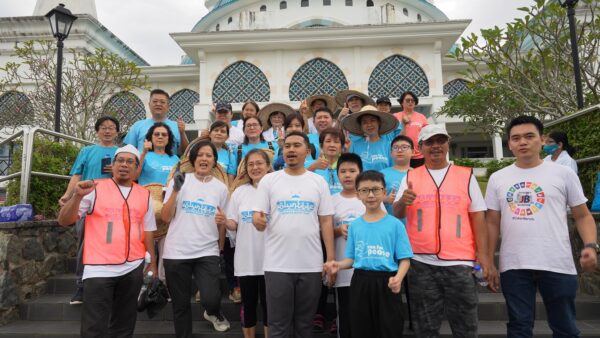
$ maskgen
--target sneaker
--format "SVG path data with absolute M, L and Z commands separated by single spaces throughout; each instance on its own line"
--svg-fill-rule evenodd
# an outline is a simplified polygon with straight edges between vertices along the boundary
M 334 318 L 330 327 L 329 334 L 332 335 L 337 336 L 337 322 Z
M 76 291 L 72 297 L 69 303 L 71 305 L 78 305 L 83 303 L 83 287 L 78 287 Z
M 320 333 L 324 332 L 325 328 L 325 320 L 324 316 L 320 315 L 321 314 L 316 314 L 313 320 L 313 332 L 318 333 Z
M 241 303 L 242 298 L 241 296 L 241 292 L 239 287 L 235 287 L 231 292 L 229 295 L 229 299 L 233 302 L 237 304 Z
M 226 331 L 230 329 L 230 324 L 228 320 L 220 313 L 216 316 L 210 315 L 205 311 L 204 312 L 204 318 L 208 321 L 212 323 L 215 330 L 221 332 L 222 332 Z
M 196 295 L 195 293 L 195 301 L 196 303 L 200 303 L 201 299 L 200 295 L 200 291 L 197 291 Z

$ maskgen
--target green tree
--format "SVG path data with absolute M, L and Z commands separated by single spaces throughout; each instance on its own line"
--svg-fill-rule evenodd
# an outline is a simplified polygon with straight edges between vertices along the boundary
M 503 29 L 497 27 L 481 30 L 481 38 L 475 34 L 462 38 L 460 44 L 449 56 L 460 62 L 467 63 L 467 68 L 462 74 L 469 83 L 470 91 L 449 100 L 439 113 L 454 117 L 460 117 L 474 127 L 491 133 L 501 131 L 506 121 L 513 117 L 523 114 L 531 114 L 543 119 L 554 119 L 577 110 L 568 21 L 565 10 L 555 1 L 536 0 L 535 4 L 530 7 L 523 7 L 518 9 L 526 13 L 524 17 L 516 19 Z M 597 2 L 593 0 L 580 0 L 577 11 L 577 34 L 584 95 L 587 105 L 600 103 L 600 69 L 598 61 L 598 53 L 600 46 L 600 17 L 597 12 Z
M 80 50 L 70 50 L 65 55 L 66 62 L 63 66 L 63 74 L 61 116 L 61 132 L 88 140 L 94 140 L 95 134 L 93 126 L 96 119 L 104 114 L 103 105 L 113 94 L 138 88 L 146 89 L 146 76 L 142 74 L 136 64 L 104 49 L 97 49 L 92 53 Z M 23 124 L 30 124 L 53 130 L 54 123 L 56 72 L 56 49 L 52 41 L 37 41 L 31 40 L 15 46 L 15 54 L 20 60 L 16 62 L 10 62 L 0 69 L 0 94 L 14 89 L 25 92 L 31 101 L 32 111 L 28 116 L 23 116 L 22 112 L 6 111 L 0 113 L 0 126 L 17 126 Z M 130 116 L 115 116 L 126 127 L 136 121 L 129 121 Z M 107 113 L 116 115 L 115 111 Z

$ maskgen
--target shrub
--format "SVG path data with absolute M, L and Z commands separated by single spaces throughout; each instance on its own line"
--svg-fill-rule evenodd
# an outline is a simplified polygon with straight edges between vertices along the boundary
M 514 163 L 516 161 L 513 159 L 507 159 L 505 160 L 492 160 L 487 163 L 486 164 L 487 171 L 486 172 L 486 176 L 489 178 L 493 173 L 510 165 Z
M 483 168 L 487 166 L 481 161 L 476 159 L 462 158 L 456 158 L 452 160 L 455 165 L 456 165 L 474 168 Z

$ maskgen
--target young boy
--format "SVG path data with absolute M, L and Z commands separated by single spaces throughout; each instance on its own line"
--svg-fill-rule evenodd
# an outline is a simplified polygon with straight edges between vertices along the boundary
M 400 293 L 401 284 L 410 266 L 410 259 L 413 255 L 405 228 L 401 221 L 381 210 L 381 204 L 386 195 L 384 176 L 376 171 L 369 170 L 362 173 L 356 179 L 356 188 L 359 198 L 365 207 L 365 215 L 350 223 L 344 259 L 340 261 L 330 261 L 325 264 L 325 268 L 331 275 L 342 269 L 354 268 L 350 289 L 350 326 L 354 337 L 380 337 L 384 338 L 401 337 L 403 329 L 402 304 Z
M 401 182 L 410 168 L 410 162 L 413 154 L 414 146 L 412 139 L 404 135 L 399 135 L 392 140 L 391 145 L 391 158 L 393 159 L 394 165 L 380 171 L 384 176 L 387 188 L 386 195 L 383 202 L 389 215 L 393 215 L 393 203 L 394 201 Z

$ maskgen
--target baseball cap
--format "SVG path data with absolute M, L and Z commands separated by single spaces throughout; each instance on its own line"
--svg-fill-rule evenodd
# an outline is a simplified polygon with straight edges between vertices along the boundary
M 136 149 L 133 145 L 127 144 L 129 145 L 126 145 L 117 149 L 114 156 L 116 159 L 116 156 L 120 153 L 130 153 L 134 155 L 135 155 L 138 160 L 140 159 L 140 154 L 137 148 Z
M 445 126 L 440 124 L 429 124 L 421 129 L 421 130 L 418 137 L 418 142 L 424 141 L 436 135 L 444 135 L 448 137 L 450 137 L 450 136 L 446 130 Z
M 387 97 L 381 97 L 376 100 L 376 104 L 385 103 L 389 104 L 390 106 L 391 104 L 391 102 L 389 98 Z
M 227 103 L 226 103 L 220 102 L 222 103 L 217 103 L 215 109 L 216 112 L 222 111 L 226 111 L 230 112 L 232 111 L 232 107 L 231 104 Z

